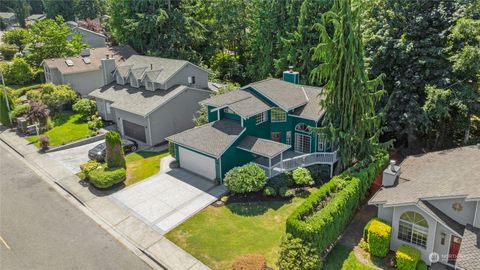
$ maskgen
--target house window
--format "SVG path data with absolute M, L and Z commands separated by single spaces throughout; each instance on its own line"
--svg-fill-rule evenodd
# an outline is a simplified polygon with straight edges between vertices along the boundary
M 130 84 L 134 87 L 138 87 L 138 83 L 137 78 L 136 80 L 133 76 L 130 80 Z
M 303 123 L 300 123 L 295 126 L 295 130 L 298 131 L 303 132 L 310 133 L 310 129 L 309 126 Z
M 263 123 L 267 120 L 268 116 L 267 117 L 267 112 L 263 112 L 263 113 L 258 114 L 255 116 L 256 120 L 256 123 L 257 125 Z
M 271 113 L 271 121 L 274 122 L 285 122 L 286 120 L 286 112 L 279 108 L 272 108 Z
M 402 214 L 400 218 L 399 224 L 398 235 L 398 239 L 421 247 L 426 248 L 428 235 L 428 223 L 423 216 L 413 211 L 409 211 Z
M 291 131 L 287 131 L 286 134 L 286 143 L 287 145 L 291 145 L 292 141 L 291 143 L 292 139 L 292 133 Z
M 195 84 L 195 76 L 189 76 L 188 79 L 188 83 L 191 84 Z
M 46 65 L 44 69 L 46 81 L 51 81 L 51 72 L 49 67 L 47 66 Z
M 280 142 L 281 140 L 281 132 L 272 132 L 271 134 L 271 138 L 273 141 Z
M 317 150 L 318 152 L 322 152 L 326 151 L 326 138 L 325 134 L 318 134 L 317 141 Z
M 295 146 L 294 148 L 296 152 L 303 153 L 310 153 L 311 145 L 311 139 L 309 135 L 299 134 L 295 134 Z

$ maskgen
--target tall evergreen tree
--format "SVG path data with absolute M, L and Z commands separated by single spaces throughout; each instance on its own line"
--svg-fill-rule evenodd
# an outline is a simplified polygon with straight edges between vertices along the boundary
M 42 0 L 43 2 L 44 11 L 45 11 L 47 18 L 51 18 L 52 19 L 59 15 L 62 16 L 65 21 L 71 21 L 75 20 L 75 8 L 77 1 L 75 0 Z
M 318 84 L 325 84 L 325 98 L 321 104 L 326 110 L 324 121 L 326 128 L 322 129 L 333 141 L 338 141 L 341 165 L 348 166 L 355 160 L 361 160 L 368 157 L 378 145 L 378 140 L 381 130 L 382 114 L 376 112 L 376 101 L 384 94 L 384 90 L 378 90 L 382 85 L 381 75 L 373 80 L 369 80 L 364 66 L 364 49 L 360 27 L 361 21 L 361 5 L 352 7 L 352 0 L 335 0 L 332 9 L 322 15 L 322 22 L 316 25 L 320 32 L 321 43 L 316 47 L 313 56 L 313 60 L 322 62 L 312 72 L 312 81 Z M 326 29 L 333 27 L 332 34 Z
M 94 19 L 100 16 L 104 11 L 105 4 L 105 0 L 80 0 L 77 4 L 77 6 L 75 7 L 77 14 L 76 14 L 78 19 Z

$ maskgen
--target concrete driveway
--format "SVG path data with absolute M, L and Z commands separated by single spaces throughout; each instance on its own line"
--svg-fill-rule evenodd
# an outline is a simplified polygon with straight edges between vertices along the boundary
M 141 219 L 163 235 L 199 211 L 216 201 L 218 197 L 224 194 L 226 190 L 224 186 L 215 186 L 213 182 L 181 169 L 174 169 L 165 173 L 161 173 L 130 187 L 111 195 L 112 199 L 130 211 L 136 216 Z
M 101 143 L 105 141 L 103 140 L 84 145 L 64 150 L 47 153 L 47 155 L 53 158 L 59 162 L 70 171 L 75 174 L 81 171 L 79 165 L 84 163 L 89 160 L 88 155 L 88 151 L 92 148 Z

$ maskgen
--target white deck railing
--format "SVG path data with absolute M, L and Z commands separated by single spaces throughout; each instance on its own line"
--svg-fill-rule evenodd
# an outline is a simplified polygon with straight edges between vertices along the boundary
M 306 154 L 298 156 L 291 158 L 285 159 L 275 164 L 270 167 L 257 163 L 260 167 L 264 169 L 268 177 L 270 178 L 284 172 L 293 170 L 299 167 L 305 167 L 318 164 L 322 164 L 333 165 L 338 159 L 337 155 L 337 151 L 332 152 L 319 152 Z

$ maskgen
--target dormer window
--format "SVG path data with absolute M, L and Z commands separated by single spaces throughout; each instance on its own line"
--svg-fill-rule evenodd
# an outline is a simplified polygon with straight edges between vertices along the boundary
M 154 82 L 152 82 L 148 80 L 146 80 L 145 83 L 146 89 L 149 90 L 153 91 L 155 90 L 154 87 Z
M 195 76 L 189 76 L 188 79 L 188 83 L 191 84 L 195 84 Z
M 124 79 L 118 72 L 116 75 L 116 80 L 117 84 L 119 84 L 124 85 L 125 81 L 124 83 Z
M 258 125 L 265 122 L 266 120 L 267 122 L 268 117 L 267 112 L 262 112 L 264 113 L 260 113 L 255 116 L 256 120 L 256 125 Z
M 130 83 L 132 87 L 139 87 L 138 84 L 138 80 L 132 76 L 130 79 Z

